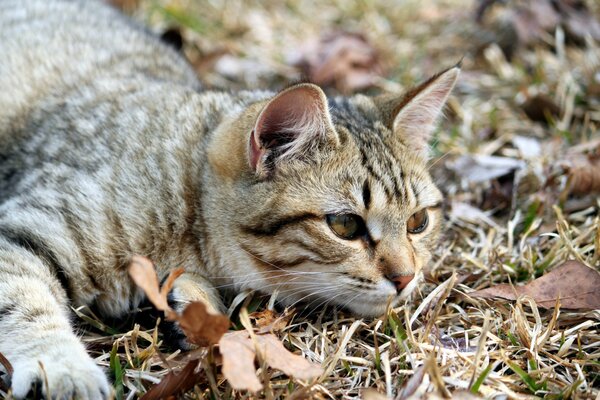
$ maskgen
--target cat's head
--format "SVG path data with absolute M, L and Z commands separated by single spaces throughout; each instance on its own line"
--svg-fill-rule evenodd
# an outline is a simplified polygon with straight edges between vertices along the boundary
M 341 97 L 328 100 L 320 88 L 310 84 L 295 85 L 266 100 L 249 107 L 240 118 L 227 126 L 208 152 L 219 189 L 210 206 L 218 208 L 209 224 L 223 248 L 221 259 L 222 275 L 230 274 L 237 288 L 251 288 L 270 293 L 279 291 L 278 299 L 287 304 L 302 301 L 316 305 L 326 303 L 341 306 L 359 315 L 374 316 L 384 313 L 388 304 L 396 305 L 417 285 L 436 245 L 442 220 L 440 206 L 443 198 L 427 171 L 428 143 L 432 131 L 459 74 L 459 67 L 454 67 L 439 74 L 403 95 Z

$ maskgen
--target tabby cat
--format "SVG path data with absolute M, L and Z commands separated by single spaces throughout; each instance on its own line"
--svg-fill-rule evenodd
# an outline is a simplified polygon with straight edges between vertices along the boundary
M 207 302 L 213 310 L 222 310 L 219 288 L 250 289 L 277 294 L 284 305 L 302 301 L 334 304 L 361 316 L 380 316 L 390 304 L 394 307 L 415 287 L 435 245 L 441 222 L 441 195 L 427 171 L 427 143 L 436 120 L 459 74 L 459 67 L 450 68 L 403 95 L 362 96 L 327 98 L 319 87 L 306 83 L 294 85 L 278 93 L 255 91 L 233 93 L 202 91 L 194 71 L 177 52 L 102 2 L 88 0 L 3 0 L 0 4 L 0 351 L 15 368 L 10 384 L 14 397 L 24 397 L 36 381 L 41 381 L 47 397 L 103 399 L 111 396 L 111 388 L 101 368 L 91 359 L 71 326 L 71 307 L 94 305 L 104 316 L 119 317 L 138 305 L 144 296 L 127 275 L 131 255 L 143 254 L 154 261 L 162 278 L 174 267 L 184 266 L 187 272 L 176 281 L 172 299 L 180 306 L 195 299 Z

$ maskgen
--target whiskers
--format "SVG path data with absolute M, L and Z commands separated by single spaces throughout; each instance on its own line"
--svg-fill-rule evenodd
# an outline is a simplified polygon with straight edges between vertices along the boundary
M 249 256 L 271 267 L 273 270 L 264 270 L 220 276 L 213 276 L 213 278 L 227 280 L 228 282 L 214 287 L 218 289 L 235 289 L 242 288 L 255 289 L 265 293 L 272 293 L 271 302 L 277 301 L 287 306 L 294 307 L 304 302 L 307 308 L 319 308 L 334 305 L 338 307 L 345 308 L 362 296 L 369 295 L 376 287 L 365 287 L 363 282 L 342 272 L 328 270 L 314 271 L 300 271 L 294 268 L 283 268 L 247 250 L 240 245 L 239 249 Z M 250 240 L 244 240 L 242 244 L 251 244 Z

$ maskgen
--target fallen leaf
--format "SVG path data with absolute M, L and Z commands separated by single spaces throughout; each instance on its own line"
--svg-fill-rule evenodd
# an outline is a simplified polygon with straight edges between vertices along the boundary
M 148 258 L 137 255 L 133 256 L 128 270 L 129 274 L 137 286 L 141 288 L 149 299 L 157 309 L 166 312 L 172 310 L 168 303 L 166 294 L 159 289 L 159 283 L 153 263 Z
M 583 195 L 600 192 L 600 158 L 594 158 L 588 157 L 579 162 L 574 165 L 567 168 L 567 174 L 569 178 L 569 182 L 567 190 L 570 194 L 579 195 Z
M 521 43 L 526 44 L 531 44 L 543 38 L 545 32 L 554 30 L 560 22 L 560 16 L 552 6 L 549 0 L 537 0 L 537 1 L 520 4 L 514 8 L 512 16 L 512 22 Z
M 294 56 L 293 64 L 301 68 L 303 73 L 308 77 L 310 81 L 322 86 L 333 86 L 343 92 L 350 92 L 366 88 L 372 85 L 381 71 L 378 53 L 364 35 L 358 33 L 342 32 L 338 32 L 323 36 L 318 40 L 308 42 L 300 53 Z
M 257 348 L 266 364 L 296 378 L 306 380 L 318 377 L 323 372 L 320 366 L 314 365 L 302 357 L 289 352 L 272 333 L 251 336 L 247 331 L 235 332 L 227 332 L 231 321 L 224 315 L 210 313 L 203 302 L 192 302 L 179 314 L 171 309 L 167 302 L 167 295 L 175 281 L 182 271 L 176 269 L 169 276 L 160 290 L 152 261 L 144 257 L 134 256 L 128 271 L 135 283 L 143 289 L 151 302 L 159 309 L 164 311 L 167 319 L 178 322 L 189 342 L 201 346 L 218 344 L 223 362 L 222 372 L 234 389 L 255 392 L 261 390 L 263 386 L 257 377 L 254 363 Z M 178 374 L 168 374 L 153 392 L 146 393 L 148 400 L 169 396 L 177 385 L 194 385 L 196 377 L 193 372 L 199 361 L 195 360 L 187 364 L 183 371 Z M 278 317 L 271 313 L 265 312 L 258 316 L 269 330 L 274 330 L 280 322 L 287 326 L 287 318 L 291 317 L 291 312 Z
M 360 391 L 360 398 L 363 400 L 387 400 L 389 399 L 385 394 L 379 393 L 376 389 L 372 388 L 367 388 Z
M 488 299 L 495 298 L 514 300 L 523 295 L 527 295 L 534 299 L 537 305 L 542 308 L 549 309 L 554 308 L 557 298 L 560 298 L 560 308 L 582 310 L 589 310 L 600 309 L 600 273 L 593 269 L 577 261 L 572 260 L 564 263 L 543 276 L 532 281 L 523 286 L 513 286 L 506 284 L 499 285 L 469 293 L 471 297 Z
M 0 355 L 0 364 L 2 364 L 6 371 L 9 377 L 12 376 L 13 372 L 13 369 L 11 363 L 5 357 L 1 352 Z
M 181 371 L 177 372 L 172 371 L 162 378 L 160 382 L 149 389 L 139 400 L 158 400 L 186 392 L 195 386 L 203 376 L 203 370 L 196 372 L 196 369 L 200 363 L 200 360 L 193 360 L 188 363 Z
M 182 314 L 176 313 L 168 304 L 167 297 L 176 279 L 185 272 L 182 267 L 171 271 L 162 288 L 160 290 L 157 276 L 153 264 L 148 258 L 140 256 L 133 256 L 129 269 L 129 274 L 137 285 L 144 290 L 148 298 L 159 310 L 164 311 L 166 318 L 171 321 L 177 321 L 187 337 L 189 342 L 201 346 L 216 344 L 224 333 L 228 330 L 230 323 L 229 319 L 224 315 L 210 313 L 202 302 L 192 302 L 183 310 Z
M 542 148 L 540 143 L 538 139 L 532 137 L 528 137 L 519 135 L 515 135 L 512 139 L 513 145 L 518 149 L 520 154 L 522 158 L 527 159 L 534 159 L 542 155 Z
M 521 169 L 526 165 L 524 161 L 507 157 L 491 156 L 474 154 L 462 156 L 453 161 L 448 163 L 448 167 L 452 170 L 459 176 L 470 182 L 475 183 L 488 181 L 491 179 L 503 176 L 515 170 Z
M 537 122 L 550 123 L 560 117 L 561 111 L 560 107 L 556 104 L 552 98 L 542 94 L 538 94 L 527 98 L 521 106 L 524 112 L 527 116 L 530 119 Z
M 476 400 L 484 398 L 472 393 L 467 390 L 457 390 L 451 394 L 451 398 L 454 400 Z
M 0 363 L 4 368 L 9 379 L 11 378 L 13 373 L 13 369 L 11 363 L 5 357 L 1 352 L 0 354 Z M 4 379 L 0 378 L 0 390 L 7 392 L 10 388 L 4 384 Z
M 459 352 L 475 352 L 478 348 L 475 346 L 470 346 L 467 340 L 463 337 L 455 338 L 449 335 L 442 332 L 436 332 L 436 335 L 439 342 L 444 348 L 453 349 L 457 350 Z
M 252 392 L 257 392 L 262 389 L 262 385 L 256 376 L 256 370 L 254 365 L 255 355 L 254 347 L 251 341 L 249 342 L 249 337 L 248 333 L 244 331 L 232 332 L 223 335 L 219 342 L 219 350 L 222 356 L 223 362 L 222 372 L 232 387 L 237 390 L 248 390 Z
M 185 272 L 183 268 L 178 268 L 176 269 L 171 271 L 169 275 L 166 280 L 162 286 L 160 290 L 160 296 L 166 300 L 168 295 L 171 290 L 176 279 L 180 276 Z
M 425 374 L 427 365 L 423 364 L 415 371 L 412 377 L 405 382 L 395 398 L 395 400 L 404 400 L 410 398 L 416 391 L 419 387 L 423 381 Z
M 600 40 L 600 23 L 592 11 L 582 1 L 556 0 L 540 0 L 524 2 L 518 1 L 482 0 L 476 12 L 476 21 L 484 25 L 509 25 L 516 32 L 518 44 L 530 45 L 543 40 L 556 31 L 557 27 L 561 26 L 564 30 L 567 38 L 571 41 L 583 45 L 587 36 L 595 40 Z M 484 19 L 485 15 L 492 5 L 503 4 L 508 10 L 499 20 L 505 24 L 486 24 Z
M 250 314 L 249 317 L 255 321 L 254 324 L 257 328 L 256 332 L 260 334 L 265 333 L 270 333 L 282 331 L 288 324 L 295 311 L 286 309 L 283 314 L 278 315 L 272 309 L 266 309 L 264 310 Z
M 254 363 L 257 346 L 267 365 L 297 379 L 307 380 L 319 377 L 323 372 L 322 368 L 312 363 L 300 356 L 289 352 L 273 334 L 255 335 L 256 344 L 247 332 L 228 332 L 219 340 L 219 348 L 223 361 L 222 372 L 234 389 L 256 392 L 262 389 L 262 385 L 256 376 L 256 371 Z
M 477 224 L 484 223 L 497 229 L 502 229 L 499 225 L 490 218 L 486 213 L 481 210 L 466 203 L 453 201 L 451 204 L 450 218 L 454 220 L 459 219 L 468 222 Z
M 256 336 L 266 363 L 273 368 L 282 371 L 287 375 L 298 379 L 307 380 L 318 377 L 324 372 L 321 367 L 311 363 L 301 356 L 292 353 L 284 347 L 281 341 L 275 336 L 271 334 L 257 335 Z
M 177 318 L 180 326 L 188 339 L 189 342 L 201 346 L 206 346 L 218 343 L 221 338 L 228 330 L 231 323 L 227 316 L 220 314 L 213 314 L 208 311 L 206 305 L 200 302 L 191 302 Z
M 584 2 L 577 2 L 577 6 L 575 7 L 567 1 L 564 0 L 560 1 L 555 1 L 556 5 L 563 17 L 565 32 L 568 37 L 579 43 L 583 44 L 588 36 L 597 41 L 600 41 L 600 23 L 596 18 L 593 12 L 588 9 Z

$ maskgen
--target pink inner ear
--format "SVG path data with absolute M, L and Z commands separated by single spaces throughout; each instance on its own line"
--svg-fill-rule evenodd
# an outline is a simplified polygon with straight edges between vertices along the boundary
M 253 129 L 250 136 L 250 165 L 255 171 L 259 162 L 266 150 L 261 149 L 256 137 L 256 131 L 257 130 Z
M 301 87 L 297 89 L 293 89 L 280 95 L 271 102 L 261 114 L 255 129 L 260 139 L 261 143 L 265 144 L 269 141 L 262 139 L 269 135 L 285 133 L 288 136 L 296 136 L 300 134 L 299 130 L 315 122 L 319 118 L 322 111 L 319 106 L 320 100 L 318 93 L 313 93 L 313 89 Z
M 325 134 L 327 122 L 327 107 L 317 87 L 305 85 L 291 88 L 275 97 L 265 108 L 260 115 L 250 138 L 250 163 L 253 169 L 257 170 L 264 155 L 268 151 L 276 151 L 279 157 L 288 157 Z
M 456 67 L 446 71 L 429 82 L 414 95 L 398 112 L 393 123 L 393 130 L 398 134 L 404 135 L 409 134 L 411 139 L 410 142 L 412 147 L 419 151 L 427 150 L 427 145 L 435 125 L 436 121 L 442 113 L 443 108 L 450 93 L 457 79 L 460 70 Z

